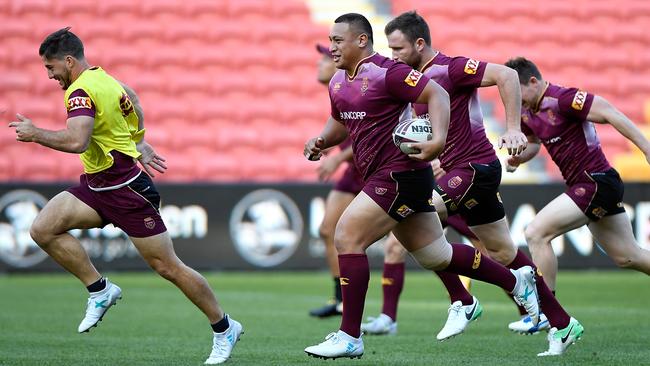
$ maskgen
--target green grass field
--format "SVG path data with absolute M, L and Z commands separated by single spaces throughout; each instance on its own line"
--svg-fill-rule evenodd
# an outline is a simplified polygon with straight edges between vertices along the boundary
M 207 276 L 227 312 L 244 324 L 245 332 L 228 365 L 500 365 L 546 364 L 637 365 L 650 363 L 650 297 L 648 276 L 624 271 L 602 272 L 561 272 L 559 280 L 558 292 L 565 307 L 586 326 L 583 339 L 561 358 L 539 359 L 534 355 L 547 347 L 546 335 L 522 336 L 510 333 L 505 325 L 517 317 L 514 307 L 501 291 L 488 285 L 474 283 L 473 290 L 484 306 L 483 318 L 471 325 L 464 334 L 444 343 L 437 342 L 434 337 L 446 320 L 448 301 L 437 279 L 424 271 L 408 272 L 399 312 L 399 335 L 390 337 L 364 337 L 366 354 L 359 360 L 342 359 L 331 361 L 313 359 L 303 354 L 304 347 L 320 342 L 328 333 L 338 328 L 339 318 L 321 320 L 308 317 L 307 311 L 323 302 L 330 293 L 331 282 L 326 273 L 286 272 L 244 273 L 212 273 Z M 123 298 L 90 333 L 76 334 L 76 328 L 85 308 L 86 292 L 72 276 L 65 274 L 22 275 L 0 276 L 0 365 L 200 365 L 211 351 L 211 331 L 205 319 L 175 287 L 151 273 L 115 273 L 108 276 L 123 288 Z M 380 309 L 379 273 L 373 272 L 364 315 L 377 315 Z

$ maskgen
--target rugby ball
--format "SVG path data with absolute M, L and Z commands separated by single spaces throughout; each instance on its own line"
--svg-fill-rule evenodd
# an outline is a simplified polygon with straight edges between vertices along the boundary
M 392 135 L 395 145 L 400 148 L 400 150 L 406 154 L 418 153 L 420 149 L 410 148 L 407 146 L 409 142 L 425 142 L 433 139 L 432 131 L 432 127 L 429 120 L 420 118 L 413 118 L 407 120 L 401 121 L 395 128 Z

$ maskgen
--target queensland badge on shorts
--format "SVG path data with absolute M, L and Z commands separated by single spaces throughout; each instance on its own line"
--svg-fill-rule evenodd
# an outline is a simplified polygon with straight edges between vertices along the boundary
M 150 229 L 154 229 L 156 224 L 154 219 L 150 217 L 146 217 L 144 220 L 144 224 L 146 228 Z

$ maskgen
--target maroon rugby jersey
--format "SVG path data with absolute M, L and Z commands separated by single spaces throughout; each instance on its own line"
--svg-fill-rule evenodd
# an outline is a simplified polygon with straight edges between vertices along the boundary
M 405 64 L 390 59 L 375 53 L 359 62 L 353 76 L 349 77 L 344 70 L 339 70 L 330 81 L 329 90 L 331 105 L 331 116 L 345 125 L 352 142 L 355 164 L 365 180 L 378 170 L 404 171 L 429 167 L 429 163 L 412 160 L 393 143 L 392 134 L 394 128 L 400 120 L 411 117 L 411 102 L 416 101 L 430 79 Z
M 497 159 L 493 146 L 487 138 L 483 124 L 483 118 L 477 91 L 480 86 L 487 63 L 463 57 L 449 57 L 439 52 L 434 58 L 423 67 L 423 73 L 442 86 L 449 94 L 451 107 L 449 128 L 444 150 L 438 157 L 444 170 L 448 171 L 463 164 L 471 162 L 480 163 L 488 163 Z M 428 118 L 427 105 L 415 104 L 415 111 L 419 118 Z
M 585 171 L 589 173 L 607 171 L 611 167 L 603 153 L 593 123 L 586 119 L 593 102 L 593 95 L 575 88 L 566 88 L 548 83 L 543 93 L 537 110 L 522 109 L 522 132 L 527 135 L 535 135 L 540 139 L 551 157 L 559 168 L 567 184 L 572 185 L 586 178 Z

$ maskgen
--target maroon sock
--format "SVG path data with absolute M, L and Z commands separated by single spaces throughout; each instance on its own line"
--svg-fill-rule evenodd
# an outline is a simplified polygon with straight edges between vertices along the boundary
M 382 313 L 388 315 L 393 321 L 397 321 L 397 309 L 400 295 L 403 288 L 404 281 L 405 267 L 404 263 L 384 263 L 384 266 L 382 278 L 383 302 Z
M 484 256 L 477 250 L 463 244 L 451 244 L 453 251 L 451 261 L 445 271 L 463 275 L 465 276 L 496 285 L 507 291 L 511 292 L 514 288 L 516 284 L 516 277 L 505 267 L 486 256 Z
M 570 317 L 562 307 L 546 284 L 541 274 L 537 269 L 535 265 L 521 250 L 517 250 L 517 254 L 513 261 L 508 266 L 508 268 L 517 269 L 527 265 L 535 269 L 536 279 L 536 286 L 542 312 L 546 315 L 550 325 L 559 329 L 565 328 L 570 323 Z
M 339 263 L 341 287 L 343 300 L 343 311 L 340 329 L 349 335 L 356 338 L 360 337 L 360 326 L 362 319 L 369 279 L 370 276 L 368 259 L 365 254 L 343 254 L 338 256 Z
M 449 295 L 451 303 L 458 301 L 461 301 L 463 305 L 471 305 L 473 302 L 473 297 L 463 285 L 458 275 L 456 274 L 445 271 L 436 271 L 436 273 L 442 282 L 446 289 Z

